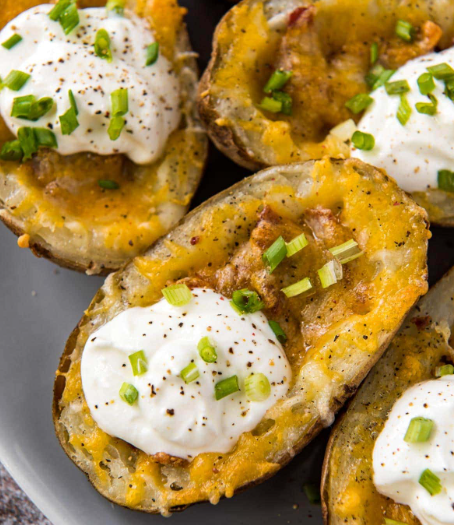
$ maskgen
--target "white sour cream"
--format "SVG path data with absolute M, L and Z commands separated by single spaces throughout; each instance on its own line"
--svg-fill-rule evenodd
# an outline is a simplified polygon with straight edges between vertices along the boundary
M 0 75 L 3 79 L 13 70 L 19 70 L 32 76 L 19 92 L 4 88 L 0 93 L 0 113 L 9 128 L 16 136 L 18 128 L 26 126 L 49 127 L 56 135 L 59 154 L 66 155 L 85 152 L 107 155 L 120 153 L 126 155 L 137 164 L 151 163 L 161 155 L 170 134 L 180 123 L 179 94 L 179 81 L 168 60 L 160 54 L 156 64 L 146 67 L 146 47 L 156 41 L 146 21 L 128 11 L 124 17 L 107 13 L 105 8 L 79 9 L 80 24 L 66 37 L 60 23 L 50 19 L 48 14 L 54 6 L 49 4 L 43 4 L 22 13 L 8 24 L 0 33 L 0 42 L 6 42 L 15 32 L 24 39 L 9 51 L 0 45 Z M 33 94 L 36 98 L 51 97 L 55 102 L 52 110 L 36 122 L 10 117 L 14 98 Z M 124 117 L 127 123 L 118 140 L 112 141 L 107 133 L 111 114 L 111 93 L 120 88 L 127 88 L 129 97 L 129 111 Z M 79 111 L 78 119 L 80 126 L 70 135 L 62 135 L 59 117 L 70 108 L 68 90 L 73 91 Z M 110 36 L 113 59 L 110 63 L 98 57 L 94 52 L 95 35 L 103 27 Z
M 83 352 L 81 371 L 84 394 L 94 420 L 108 434 L 122 439 L 151 455 L 161 452 L 181 458 L 190 459 L 204 452 L 226 453 L 233 448 L 242 433 L 252 430 L 261 420 L 268 409 L 287 393 L 291 376 L 291 369 L 282 348 L 268 324 L 267 318 L 261 312 L 240 316 L 232 308 L 228 299 L 210 289 L 195 289 L 190 303 L 183 307 L 173 307 L 163 299 L 151 307 L 135 307 L 122 312 L 92 335 Z M 250 373 L 264 373 L 271 385 L 271 394 L 265 401 L 253 402 L 246 398 L 243 381 Z M 234 375 L 238 375 L 240 391 L 217 401 L 214 394 L 216 383 Z M 207 335 L 216 346 L 217 362 L 211 364 L 203 361 L 197 349 L 198 342 Z M 139 376 L 133 375 L 128 355 L 143 349 L 148 362 L 148 372 Z M 132 407 L 120 398 L 119 391 L 124 382 L 131 384 L 139 391 L 138 401 Z M 201 374 L 197 380 L 187 384 L 180 378 L 180 373 L 192 360 Z
M 377 439 L 373 453 L 374 483 L 379 492 L 399 503 L 408 505 L 423 525 L 443 525 L 454 524 L 454 375 L 448 375 L 441 378 L 420 383 L 407 390 L 393 407 L 383 430 Z M 423 417 L 434 422 L 432 432 L 429 441 L 424 443 L 405 443 L 404 438 L 410 422 L 413 417 Z M 432 496 L 418 481 L 424 469 L 428 469 L 440 478 L 443 490 L 437 495 Z
M 434 79 L 436 87 L 432 94 L 438 99 L 438 113 L 434 116 L 418 113 L 414 105 L 419 102 L 430 102 L 429 97 L 421 95 L 417 82 L 418 77 L 427 71 L 426 67 L 448 62 L 454 69 L 454 47 L 440 53 L 432 53 L 410 61 L 396 72 L 390 81 L 407 80 L 411 90 L 405 95 L 413 111 L 406 125 L 402 126 L 396 117 L 400 99 L 399 95 L 388 95 L 383 86 L 370 94 L 374 101 L 365 113 L 358 126 L 359 130 L 373 135 L 375 139 L 375 148 L 370 151 L 357 150 L 352 147 L 352 155 L 374 166 L 385 169 L 397 182 L 402 189 L 409 192 L 421 191 L 438 187 L 437 176 L 439 170 L 454 170 L 454 103 L 444 93 L 444 83 Z

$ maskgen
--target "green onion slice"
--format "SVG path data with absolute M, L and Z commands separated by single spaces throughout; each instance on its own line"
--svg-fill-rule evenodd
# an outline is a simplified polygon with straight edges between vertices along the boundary
M 428 95 L 431 101 L 432 102 L 428 103 L 420 102 L 415 105 L 416 109 L 419 113 L 428 115 L 433 116 L 437 113 L 437 109 L 438 103 L 437 99 L 431 94 Z
M 144 374 L 148 369 L 148 363 L 144 351 L 140 350 L 128 356 L 130 361 L 134 377 L 135 376 L 139 376 Z
M 287 341 L 287 336 L 278 322 L 271 320 L 270 319 L 269 324 L 269 325 L 280 343 L 283 344 Z
M 378 48 L 378 44 L 375 42 L 371 44 L 370 51 L 370 61 L 371 65 L 373 65 L 377 62 L 378 58 L 379 51 Z
M 120 136 L 123 129 L 126 123 L 126 120 L 122 117 L 116 117 L 112 118 L 109 125 L 108 132 L 109 138 L 113 141 L 117 141 Z
M 395 70 L 387 70 L 382 68 L 383 70 L 375 79 L 375 80 L 372 85 L 372 91 L 373 91 L 386 84 L 395 73 Z M 368 80 L 366 77 L 366 81 Z
M 217 355 L 215 347 L 213 343 L 208 336 L 204 336 L 199 342 L 197 347 L 199 352 L 200 357 L 207 363 L 214 363 L 217 359 Z
M 127 113 L 129 109 L 128 94 L 128 89 L 121 88 L 116 90 L 111 93 L 111 100 L 112 114 L 114 117 L 123 116 Z
M 179 307 L 188 304 L 191 300 L 193 296 L 191 291 L 186 284 L 174 284 L 162 289 L 162 293 L 164 297 L 170 305 Z
M 282 261 L 286 258 L 287 254 L 287 250 L 286 243 L 281 235 L 264 253 L 262 256 L 263 262 L 267 265 L 269 269 L 269 273 L 272 273 Z
M 419 483 L 433 496 L 438 494 L 441 492 L 442 488 L 441 482 L 439 477 L 433 473 L 430 469 L 425 469 L 422 473 L 419 479 Z
M 399 104 L 396 116 L 402 126 L 405 126 L 410 118 L 412 113 L 412 109 L 410 105 L 406 96 L 405 95 L 401 95 Z
M 342 266 L 340 262 L 336 260 L 331 260 L 318 270 L 318 273 L 322 287 L 327 288 L 335 284 L 342 279 L 343 275 Z
M 105 60 L 110 63 L 112 60 L 112 56 L 111 45 L 110 37 L 108 33 L 105 29 L 99 29 L 96 34 L 95 38 L 94 49 L 96 55 L 100 58 Z
M 386 92 L 390 95 L 404 94 L 410 91 L 410 87 L 407 81 L 408 80 L 399 80 L 401 81 L 387 82 L 385 85 Z
M 268 378 L 262 373 L 253 373 L 244 379 L 244 384 L 246 396 L 250 401 L 257 402 L 261 402 L 267 400 L 271 393 L 271 387 Z
M 0 154 L 0 159 L 6 161 L 20 161 L 23 157 L 23 153 L 21 145 L 19 140 L 13 140 L 15 141 L 6 142 L 2 147 Z
M 239 385 L 237 374 L 228 378 L 224 379 L 219 382 L 215 384 L 215 399 L 220 400 L 240 390 Z
M 72 106 L 68 111 L 59 117 L 62 135 L 71 135 L 79 126 L 79 124 L 76 113 Z
M 438 171 L 438 188 L 444 191 L 449 192 L 454 192 L 454 172 L 449 170 L 442 170 Z
M 23 159 L 28 160 L 32 158 L 32 155 L 38 151 L 38 145 L 35 134 L 33 128 L 29 127 L 23 127 L 18 129 L 18 139 L 20 143 L 23 153 Z
M 273 73 L 265 85 L 263 91 L 268 94 L 274 91 L 282 89 L 287 82 L 292 77 L 293 73 L 292 71 L 287 71 L 279 69 Z
M 10 50 L 20 42 L 24 39 L 18 34 L 16 33 L 13 35 L 7 40 L 1 44 L 5 49 Z
M 356 95 L 349 100 L 345 103 L 345 107 L 351 111 L 355 114 L 357 114 L 365 110 L 374 100 L 369 94 L 361 93 Z
M 307 277 L 291 285 L 280 290 L 286 295 L 288 299 L 289 298 L 299 295 L 311 289 L 312 285 L 310 279 Z
M 121 387 L 119 393 L 121 399 L 130 405 L 134 404 L 138 398 L 138 390 L 132 385 L 128 383 L 124 382 Z
M 63 12 L 72 4 L 77 0 L 59 0 L 57 3 L 49 13 L 48 15 L 50 19 L 54 21 L 58 21 Z
M 68 91 L 68 95 L 70 102 L 71 108 L 73 109 L 76 116 L 79 114 L 78 107 L 76 102 L 75 97 L 71 89 Z
M 429 440 L 433 427 L 433 421 L 422 417 L 416 417 L 412 418 L 409 425 L 404 438 L 404 441 L 408 443 L 417 443 L 426 442 Z
M 420 75 L 417 80 L 418 86 L 421 94 L 423 95 L 427 95 L 432 92 L 435 88 L 435 83 L 433 77 L 431 73 L 427 72 Z
M 246 289 L 242 289 L 233 292 L 232 297 L 231 305 L 239 314 L 249 313 L 247 314 L 254 313 L 264 308 L 264 304 L 261 299 L 257 292 Z
M 398 20 L 396 24 L 395 31 L 397 36 L 398 36 L 403 40 L 407 42 L 411 42 L 413 41 L 414 33 L 415 31 L 413 26 L 409 22 L 402 20 Z
M 358 243 L 352 239 L 348 241 L 329 250 L 333 256 L 337 258 L 341 264 L 345 264 L 363 255 L 363 253 L 358 246 Z
M 36 140 L 38 147 L 57 148 L 58 146 L 57 140 L 55 135 L 53 131 L 52 131 L 47 128 L 40 128 L 36 127 L 38 128 L 33 128 Z
M 273 99 L 281 103 L 281 113 L 290 116 L 292 115 L 292 109 L 293 101 L 290 95 L 284 92 L 280 91 L 274 91 L 272 94 Z
M 287 257 L 290 257 L 294 255 L 303 249 L 308 245 L 308 242 L 306 237 L 304 233 L 303 233 L 293 239 L 288 243 L 286 243 L 287 253 Z
M 445 63 L 441 63 L 434 66 L 427 67 L 427 70 L 438 80 L 447 80 L 454 76 L 454 70 L 449 64 Z
M 80 20 L 78 11 L 76 3 L 72 3 L 60 14 L 59 21 L 64 31 L 65 35 L 69 35 L 79 24 Z
M 18 91 L 26 84 L 30 77 L 30 75 L 23 72 L 16 70 L 12 70 L 8 75 L 3 82 L 3 85 L 14 91 Z
M 37 101 L 33 95 L 27 95 L 29 96 L 18 97 L 13 100 L 13 104 L 11 116 L 27 120 L 34 121 L 38 120 L 52 109 L 54 103 L 51 97 L 45 97 Z
M 119 184 L 115 181 L 111 180 L 98 180 L 98 184 L 101 188 L 109 190 L 116 190 L 120 188 Z
M 258 106 L 259 108 L 269 112 L 276 113 L 278 113 L 282 111 L 282 102 L 274 98 L 268 97 L 264 97 L 261 102 Z
M 147 47 L 146 54 L 146 66 L 150 66 L 154 64 L 158 59 L 159 55 L 159 43 L 157 42 L 153 42 L 155 43 L 151 44 Z
M 126 0 L 108 0 L 107 4 L 106 5 L 106 10 L 109 12 L 113 12 L 119 15 L 123 15 L 126 4 Z
M 303 485 L 303 489 L 308 500 L 310 504 L 317 505 L 321 503 L 320 487 L 317 484 L 313 483 L 307 483 Z
M 355 148 L 362 150 L 368 151 L 372 150 L 375 146 L 375 140 L 373 135 L 359 131 L 355 131 L 351 139 L 353 144 Z
M 442 377 L 446 375 L 453 375 L 454 373 L 454 366 L 450 364 L 448 364 L 437 367 L 435 373 L 436 377 Z
M 180 375 L 180 376 L 186 384 L 188 384 L 194 381 L 199 378 L 200 374 L 198 369 L 196 365 L 192 362 L 185 367 L 185 368 L 181 370 Z

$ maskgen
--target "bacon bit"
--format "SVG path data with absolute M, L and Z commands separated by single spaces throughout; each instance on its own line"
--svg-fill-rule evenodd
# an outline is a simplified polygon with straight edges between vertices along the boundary
M 288 25 L 289 27 L 295 25 L 306 12 L 309 11 L 307 17 L 308 19 L 312 18 L 315 11 L 315 10 L 312 5 L 311 7 L 300 7 L 296 9 L 289 14 Z
M 215 467 L 212 468 L 213 473 L 217 474 L 218 472 L 219 474 L 219 470 Z
M 423 330 L 429 326 L 432 320 L 430 316 L 427 316 L 423 317 L 416 317 L 412 319 L 411 318 L 411 322 L 415 324 L 418 329 L 419 330 Z
M 28 234 L 23 234 L 18 238 L 17 243 L 20 248 L 29 248 L 30 246 L 30 235 Z
M 194 246 L 195 245 L 199 242 L 200 238 L 197 236 L 195 236 L 191 238 L 190 243 L 190 244 Z
M 397 206 L 401 204 L 402 203 L 400 203 L 396 201 L 396 202 L 393 203 L 394 206 Z

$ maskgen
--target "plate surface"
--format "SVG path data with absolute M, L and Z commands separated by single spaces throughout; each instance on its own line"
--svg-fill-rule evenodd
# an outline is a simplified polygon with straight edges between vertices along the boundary
M 48 261 L 38 260 L 28 251 L 20 250 L 13 235 L 2 226 L 0 230 L 0 263 L 3 273 L 0 283 L 0 459 L 33 501 L 55 525 L 131 525 L 164 523 L 164 518 L 130 511 L 110 504 L 93 489 L 84 476 L 63 453 L 54 434 L 51 413 L 53 377 L 66 340 L 103 280 L 56 268 Z M 198 505 L 172 517 L 172 523 L 182 525 L 213 523 L 220 525 L 282 525 L 286 524 L 318 525 L 322 523 L 320 509 L 307 503 L 301 486 L 306 482 L 317 482 L 320 478 L 320 468 L 327 436 L 326 431 L 274 478 L 229 500 L 223 500 L 216 506 Z M 194 47 L 200 54 L 200 67 L 204 67 L 208 59 L 213 28 L 229 4 L 220 0 L 188 0 L 180 2 L 189 8 L 188 23 Z M 206 174 L 195 200 L 195 205 L 241 179 L 246 173 L 212 148 Z M 454 262 L 454 231 L 437 229 L 430 243 L 430 279 L 433 284 Z

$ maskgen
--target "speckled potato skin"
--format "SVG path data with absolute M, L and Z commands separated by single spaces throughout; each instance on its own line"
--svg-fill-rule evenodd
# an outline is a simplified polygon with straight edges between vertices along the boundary
M 229 497 L 272 476 L 325 427 L 331 425 L 335 413 L 353 393 L 390 342 L 408 310 L 427 289 L 426 251 L 429 235 L 426 213 L 381 172 L 357 160 L 326 159 L 267 169 L 215 196 L 185 217 L 177 227 L 117 273 L 110 275 L 68 341 L 58 369 L 54 391 L 53 417 L 57 435 L 64 450 L 100 493 L 115 503 L 146 512 L 167 514 L 201 501 L 216 503 L 223 497 Z M 104 434 L 92 420 L 81 389 L 80 362 L 85 343 L 92 333 L 126 308 L 153 304 L 161 298 L 161 289 L 169 282 L 215 274 L 230 262 L 233 252 L 248 242 L 264 206 L 297 223 L 310 224 L 310 214 L 336 213 L 343 239 L 336 234 L 329 243 L 322 230 L 318 231 L 317 240 L 307 231 L 314 243 L 291 263 L 300 278 L 307 272 L 314 280 L 314 295 L 304 295 L 288 300 L 281 294 L 275 307 L 265 305 L 265 314 L 281 323 L 288 335 L 285 351 L 290 360 L 294 379 L 288 396 L 271 408 L 256 429 L 242 435 L 235 448 L 227 454 L 202 454 L 183 467 L 157 464 L 147 455 L 124 442 Z M 313 273 L 323 262 L 313 249 L 323 247 L 323 257 L 330 256 L 328 248 L 346 240 L 353 231 L 366 254 L 344 268 L 345 278 L 339 286 L 322 290 Z M 255 260 L 245 264 L 259 265 L 245 288 L 256 289 L 267 272 L 258 254 Z M 278 289 L 291 283 L 287 270 L 278 267 L 271 276 L 280 282 Z M 280 307 L 289 309 L 294 323 L 288 326 Z M 310 327 L 303 314 L 316 321 Z M 103 466 L 109 460 L 108 472 Z M 171 489 L 175 482 L 181 488 Z M 402 257 L 408 262 L 402 266 Z
M 375 441 L 379 434 L 393 405 L 406 389 L 419 382 L 435 378 L 435 367 L 443 363 L 453 363 L 454 352 L 449 343 L 454 322 L 454 267 L 429 292 L 410 312 L 385 354 L 372 370 L 332 432 L 325 456 L 321 490 L 325 525 L 353 524 L 358 525 L 383 525 L 384 517 L 412 525 L 421 525 L 409 508 L 379 494 L 373 483 L 372 454 Z

